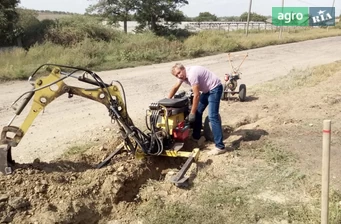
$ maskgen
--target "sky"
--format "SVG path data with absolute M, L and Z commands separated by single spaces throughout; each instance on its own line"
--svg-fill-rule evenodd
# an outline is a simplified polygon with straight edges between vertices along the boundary
M 200 12 L 209 12 L 219 17 L 230 16 L 239 16 L 243 13 L 249 10 L 250 1 L 252 1 L 251 11 L 266 16 L 271 16 L 272 11 L 272 7 L 278 7 L 282 6 L 282 1 L 283 1 L 285 7 L 331 7 L 334 1 L 336 15 L 341 15 L 341 0 L 189 0 L 189 4 L 179 9 L 187 16 L 192 17 L 198 16 Z M 96 3 L 96 0 L 21 0 L 20 7 L 29 9 L 42 10 L 59 11 L 79 13 L 83 14 L 88 6 Z

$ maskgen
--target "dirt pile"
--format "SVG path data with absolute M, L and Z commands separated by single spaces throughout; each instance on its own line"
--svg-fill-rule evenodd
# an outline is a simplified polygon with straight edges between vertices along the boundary
M 103 223 L 107 220 L 124 218 L 130 203 L 140 199 L 137 197 L 140 187 L 149 179 L 160 179 L 165 174 L 161 173 L 167 168 L 172 167 L 179 167 L 181 162 L 171 164 L 163 162 L 161 158 L 149 158 L 142 160 L 138 160 L 126 152 L 120 154 L 106 166 L 100 169 L 95 168 L 100 162 L 113 151 L 117 145 L 118 141 L 113 141 L 106 151 L 103 151 L 103 145 L 99 151 L 98 146 L 90 149 L 82 154 L 70 156 L 69 158 L 56 160 L 49 163 L 41 162 L 37 159 L 31 164 L 17 164 L 14 174 L 5 176 L 1 174 L 0 179 L 0 222 L 7 223 L 98 223 L 100 219 Z

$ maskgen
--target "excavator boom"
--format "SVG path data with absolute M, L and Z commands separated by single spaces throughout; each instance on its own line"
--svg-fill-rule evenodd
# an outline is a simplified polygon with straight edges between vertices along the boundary
M 65 94 L 70 98 L 75 95 L 99 102 L 105 106 L 109 112 L 109 116 L 123 126 L 124 129 L 128 129 L 133 123 L 128 115 L 125 100 L 125 96 L 122 96 L 120 90 L 116 85 L 104 83 L 100 77 L 96 73 L 82 68 L 50 64 L 46 64 L 39 67 L 29 79 L 33 87 L 32 90 L 29 91 L 20 96 L 13 104 L 17 103 L 21 98 L 25 97 L 22 103 L 17 108 L 14 116 L 10 121 L 8 125 L 3 127 L 1 134 L 0 144 L 0 169 L 6 173 L 11 172 L 9 168 L 9 164 L 14 163 L 11 156 L 11 148 L 16 147 L 27 132 L 29 128 L 40 112 L 44 110 L 52 101 Z M 68 85 L 63 80 L 70 77 L 76 78 L 80 81 L 96 86 L 96 88 L 87 89 Z M 19 116 L 23 110 L 32 99 L 32 105 L 26 117 L 21 126 L 15 126 L 11 125 L 17 116 Z M 45 67 L 50 72 L 48 76 L 36 78 L 35 77 L 38 73 L 38 71 Z M 74 70 L 70 73 L 62 72 L 61 68 Z M 83 74 L 77 77 L 74 74 L 82 71 Z M 1 162 L 6 160 L 6 162 L 1 163 Z

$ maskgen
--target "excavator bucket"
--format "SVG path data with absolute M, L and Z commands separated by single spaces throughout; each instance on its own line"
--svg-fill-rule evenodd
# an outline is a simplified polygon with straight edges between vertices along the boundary
M 14 161 L 12 160 L 11 151 L 11 146 L 7 145 L 1 145 L 0 148 L 0 172 L 7 175 L 7 174 L 11 174 L 13 172 L 12 167 L 14 165 Z

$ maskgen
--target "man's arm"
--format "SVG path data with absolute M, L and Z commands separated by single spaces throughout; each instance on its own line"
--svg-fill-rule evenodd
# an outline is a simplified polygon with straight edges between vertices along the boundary
M 195 115 L 199 102 L 200 96 L 199 85 L 194 85 L 193 87 L 192 85 L 193 95 L 193 101 L 191 109 L 191 114 Z
M 173 97 L 180 87 L 182 83 L 182 81 L 181 83 L 180 81 L 176 83 L 172 88 L 168 96 L 169 100 L 170 99 Z

